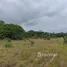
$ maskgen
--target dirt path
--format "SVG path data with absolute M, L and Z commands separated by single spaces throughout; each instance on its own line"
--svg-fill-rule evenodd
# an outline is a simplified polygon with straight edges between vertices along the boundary
M 53 55 L 52 59 L 45 64 L 44 67 L 48 67 L 49 63 L 51 63 L 57 55 L 57 53 Z

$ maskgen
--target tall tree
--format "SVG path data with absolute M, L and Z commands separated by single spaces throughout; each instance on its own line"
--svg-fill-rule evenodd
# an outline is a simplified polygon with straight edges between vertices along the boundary
M 24 31 L 25 32 L 23 28 L 21 26 L 14 24 L 6 24 L 2 26 L 0 26 L 0 38 L 6 38 L 17 39 L 15 40 L 19 39 L 22 39 L 23 35 Z
M 0 20 L 0 25 L 4 25 L 6 23 L 4 21 Z

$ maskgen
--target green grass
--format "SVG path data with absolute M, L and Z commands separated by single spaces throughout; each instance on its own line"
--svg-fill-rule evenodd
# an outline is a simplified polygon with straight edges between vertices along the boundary
M 45 54 L 52 53 L 56 53 L 59 55 L 53 59 L 55 60 L 53 60 L 50 64 L 49 62 L 48 67 L 67 67 L 67 44 L 63 44 L 63 39 L 53 39 L 49 40 L 39 39 L 30 39 L 25 41 L 21 40 L 12 40 L 11 43 L 13 47 L 9 48 L 7 47 L 6 49 L 5 45 L 7 42 L 7 40 L 0 40 L 0 67 L 44 67 L 45 64 L 49 61 L 51 60 L 49 59 L 53 58 L 48 56 L 48 57 L 41 56 L 43 57 L 37 57 L 37 53 L 40 52 L 44 53 Z

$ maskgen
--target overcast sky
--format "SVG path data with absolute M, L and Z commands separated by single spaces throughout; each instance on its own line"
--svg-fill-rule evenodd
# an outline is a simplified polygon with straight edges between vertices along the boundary
M 47 32 L 67 32 L 67 0 L 0 0 L 0 20 L 3 20 L 7 23 L 12 23 L 19 24 L 26 30 L 32 30 L 30 29 L 35 30 L 41 30 Z

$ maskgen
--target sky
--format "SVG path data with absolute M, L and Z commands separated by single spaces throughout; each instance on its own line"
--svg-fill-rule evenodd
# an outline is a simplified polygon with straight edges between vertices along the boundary
M 41 30 L 45 32 L 67 32 L 67 0 L 0 0 L 0 20 L 3 20 L 7 23 L 12 23 L 21 25 L 26 31 L 31 30 Z

